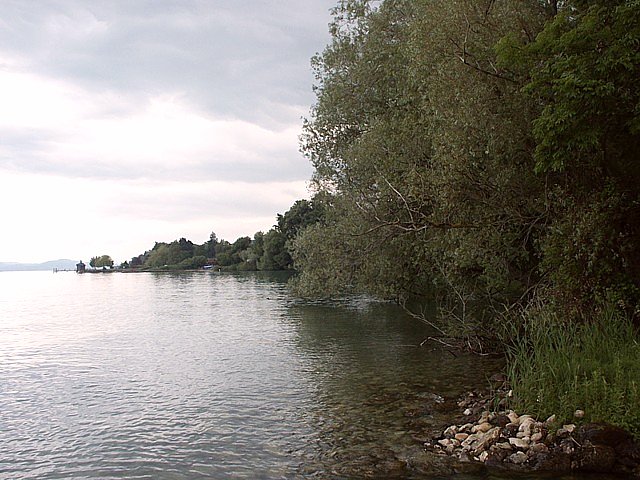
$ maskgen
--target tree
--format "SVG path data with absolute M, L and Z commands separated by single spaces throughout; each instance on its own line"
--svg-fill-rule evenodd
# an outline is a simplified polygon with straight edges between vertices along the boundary
M 146 256 L 144 266 L 146 267 L 157 268 L 165 266 L 169 264 L 169 256 L 170 252 L 167 244 L 163 242 L 156 242 L 152 250 Z
M 637 206 L 640 199 L 640 163 L 636 160 L 640 146 L 640 88 L 637 80 L 640 76 L 640 4 L 634 1 L 565 1 L 557 16 L 530 43 L 508 36 L 498 45 L 499 61 L 520 74 L 523 90 L 539 105 L 533 125 L 536 172 L 552 173 L 553 202 L 550 207 L 552 221 L 545 235 L 540 240 L 543 272 L 555 283 L 555 292 L 563 299 L 560 303 L 579 310 L 592 307 L 594 297 L 626 305 L 631 312 L 640 302 L 640 230 L 640 217 Z
M 109 255 L 101 255 L 103 256 L 92 257 L 90 261 L 90 266 L 94 268 L 113 267 L 114 263 L 114 262 Z
M 286 247 L 286 238 L 283 233 L 275 229 L 271 229 L 263 236 L 263 248 L 264 252 L 258 264 L 258 268 L 261 270 L 273 271 L 290 269 L 292 266 L 292 259 Z
M 331 44 L 315 60 L 317 102 L 304 126 L 301 148 L 314 165 L 314 186 L 322 196 L 327 211 L 322 227 L 306 229 L 294 242 L 295 265 L 303 271 L 298 283 L 301 290 L 334 285 L 334 291 L 364 291 L 405 302 L 438 289 L 442 316 L 452 321 L 451 326 L 463 332 L 486 327 L 497 309 L 521 300 L 540 277 L 535 239 L 547 220 L 544 176 L 537 176 L 533 169 L 531 121 L 535 118 L 534 101 L 523 94 L 515 73 L 498 64 L 495 45 L 507 35 L 536 38 L 549 12 L 539 1 L 483 2 L 478 0 L 415 2 L 404 0 L 386 0 L 374 9 L 369 2 L 342 2 L 336 10 Z M 341 281 L 326 281 L 333 270 Z
M 206 242 L 207 250 L 207 254 L 209 258 L 215 258 L 216 254 L 216 246 L 218 245 L 219 241 L 219 240 L 215 232 L 211 232 L 210 237 L 208 242 Z
M 277 214 L 277 227 L 279 231 L 283 233 L 287 240 L 292 240 L 302 231 L 306 228 L 320 221 L 324 215 L 324 208 L 321 202 L 303 199 L 295 202 L 284 215 Z

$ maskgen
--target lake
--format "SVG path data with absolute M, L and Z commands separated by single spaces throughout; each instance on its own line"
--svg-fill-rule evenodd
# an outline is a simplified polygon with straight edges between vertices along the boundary
M 437 478 L 414 465 L 424 460 L 420 440 L 439 417 L 433 406 L 473 389 L 486 386 L 486 378 L 499 368 L 495 361 L 468 355 L 454 355 L 431 344 L 419 346 L 431 332 L 426 325 L 411 318 L 396 306 L 360 297 L 337 302 L 307 302 L 292 297 L 282 274 L 193 272 L 189 273 L 86 274 L 39 272 L 2 272 L 0 278 L 0 479 L 83 479 L 96 478 L 167 479 L 242 478 L 252 479 L 325 478 Z M 456 479 L 485 478 L 467 474 Z

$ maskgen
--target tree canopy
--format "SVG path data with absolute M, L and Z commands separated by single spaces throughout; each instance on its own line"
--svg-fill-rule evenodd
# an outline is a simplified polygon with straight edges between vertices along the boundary
M 314 166 L 313 184 L 324 210 L 324 221 L 306 229 L 293 241 L 294 263 L 301 272 L 297 285 L 301 293 L 332 295 L 356 290 L 405 301 L 437 294 L 442 318 L 461 331 L 492 329 L 491 319 L 516 305 L 525 305 L 544 288 L 546 299 L 561 298 L 567 309 L 584 310 L 597 299 L 617 299 L 638 306 L 640 276 L 638 150 L 640 3 L 627 1 L 485 1 L 343 0 L 335 7 L 331 43 L 314 60 L 317 101 L 304 125 L 301 148 Z
M 104 255 L 100 256 L 92 257 L 89 262 L 90 266 L 94 268 L 113 267 L 114 262 L 109 255 Z

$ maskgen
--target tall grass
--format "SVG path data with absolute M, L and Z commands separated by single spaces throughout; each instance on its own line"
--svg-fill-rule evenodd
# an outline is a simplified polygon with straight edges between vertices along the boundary
M 563 323 L 550 309 L 537 308 L 524 314 L 524 326 L 517 334 L 508 354 L 508 374 L 514 393 L 514 409 L 544 418 L 554 414 L 562 421 L 574 421 L 573 414 L 578 408 L 585 411 L 584 421 L 606 422 L 628 429 L 636 438 L 640 438 L 640 346 L 637 333 L 629 320 L 613 308 L 602 309 L 595 317 L 580 323 Z

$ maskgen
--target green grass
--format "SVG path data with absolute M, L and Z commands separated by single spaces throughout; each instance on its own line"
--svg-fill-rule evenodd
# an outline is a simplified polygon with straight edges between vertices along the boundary
M 513 407 L 520 413 L 529 413 L 543 419 L 555 413 L 562 422 L 575 422 L 573 415 L 577 408 L 585 411 L 583 422 L 605 422 L 623 427 L 631 432 L 636 438 L 640 438 L 640 346 L 637 333 L 630 321 L 613 308 L 605 308 L 593 318 L 581 323 L 563 323 L 548 309 L 538 308 L 524 314 L 524 328 L 518 334 L 508 354 L 508 376 L 514 392 Z

